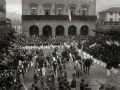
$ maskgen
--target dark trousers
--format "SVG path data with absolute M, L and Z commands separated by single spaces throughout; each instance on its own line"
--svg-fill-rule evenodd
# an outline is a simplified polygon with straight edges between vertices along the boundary
M 83 65 L 83 70 L 85 73 L 85 65 Z
M 89 71 L 90 67 L 85 66 L 85 70 L 86 74 L 90 75 L 89 74 Z
M 76 70 L 76 77 L 80 77 L 80 70 Z

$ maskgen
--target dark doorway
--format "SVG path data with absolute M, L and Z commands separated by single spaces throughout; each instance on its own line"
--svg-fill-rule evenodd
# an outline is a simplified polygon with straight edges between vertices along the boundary
M 29 35 L 31 36 L 35 36 L 33 35 L 38 36 L 39 36 L 39 30 L 38 26 L 34 25 L 32 25 L 29 29 Z
M 52 36 L 52 30 L 51 26 L 47 25 L 43 27 L 43 35 L 46 36 Z
M 68 35 L 71 36 L 76 35 L 76 28 L 77 30 L 76 26 L 72 25 L 68 28 Z
M 88 32 L 89 28 L 87 25 L 85 25 L 81 27 L 80 34 L 84 36 L 88 35 L 89 31 Z
M 45 14 L 46 16 L 50 15 L 50 10 L 48 9 L 45 10 Z
M 61 25 L 60 25 L 56 27 L 56 36 L 64 36 L 64 27 Z

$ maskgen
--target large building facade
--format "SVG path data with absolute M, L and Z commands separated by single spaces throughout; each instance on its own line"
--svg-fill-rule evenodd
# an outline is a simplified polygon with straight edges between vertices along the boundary
M 99 12 L 99 21 L 100 27 L 104 28 L 102 29 L 116 28 L 120 28 L 120 7 L 111 7 L 113 8 L 109 8 L 105 10 Z
M 93 35 L 94 37 L 95 33 L 91 30 L 95 29 L 95 23 L 97 18 L 96 15 L 96 0 L 22 0 L 22 25 L 23 33 L 28 36 L 36 35 L 39 36 L 43 35 L 58 36 L 78 35 Z M 70 19 L 70 15 L 71 17 L 71 22 Z

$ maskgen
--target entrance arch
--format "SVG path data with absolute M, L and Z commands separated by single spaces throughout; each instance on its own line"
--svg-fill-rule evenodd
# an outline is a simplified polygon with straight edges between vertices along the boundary
M 35 36 L 33 35 L 38 36 L 39 36 L 39 30 L 38 26 L 34 25 L 32 25 L 29 29 L 29 35 L 31 36 Z
M 69 25 L 68 31 L 68 35 L 71 36 L 76 35 L 76 31 L 77 29 L 75 25 L 71 25 L 70 27 Z
M 84 25 L 81 27 L 80 34 L 84 36 L 88 35 L 89 31 L 89 27 L 86 25 Z
M 46 36 L 52 36 L 52 27 L 48 25 L 47 25 L 43 27 L 43 35 Z
M 62 25 L 58 25 L 56 28 L 56 36 L 64 36 L 64 27 Z

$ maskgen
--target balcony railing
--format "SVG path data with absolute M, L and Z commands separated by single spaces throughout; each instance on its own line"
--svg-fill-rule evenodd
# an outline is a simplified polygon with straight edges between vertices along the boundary
M 113 22 L 108 21 L 104 21 L 104 23 L 102 24 L 107 25 L 120 25 L 120 21 L 111 21 Z
M 45 16 L 47 15 L 22 15 L 22 20 L 69 20 L 69 16 L 67 15 L 51 15 Z M 82 20 L 87 21 L 85 20 L 93 21 L 97 19 L 97 16 L 93 15 L 95 16 L 87 16 L 79 15 L 75 15 L 71 17 L 73 21 L 74 20 Z

